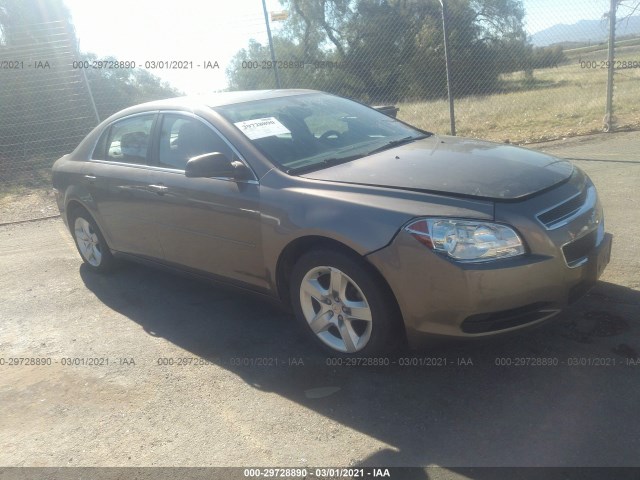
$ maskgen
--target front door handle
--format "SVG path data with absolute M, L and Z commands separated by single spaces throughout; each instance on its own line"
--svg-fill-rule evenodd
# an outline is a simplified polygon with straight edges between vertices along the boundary
M 97 178 L 95 175 L 91 174 L 87 174 L 83 176 L 86 179 L 90 182 L 94 182 Z
M 147 186 L 150 190 L 158 194 L 159 195 L 163 195 L 168 189 L 169 188 L 162 184 L 151 184 Z

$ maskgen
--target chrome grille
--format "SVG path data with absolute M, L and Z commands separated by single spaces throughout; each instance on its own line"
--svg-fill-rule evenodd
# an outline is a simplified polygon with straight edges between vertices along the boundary
M 562 225 L 578 214 L 587 200 L 589 189 L 585 188 L 581 192 L 570 198 L 564 202 L 538 214 L 537 217 L 540 222 L 548 229 L 553 229 Z

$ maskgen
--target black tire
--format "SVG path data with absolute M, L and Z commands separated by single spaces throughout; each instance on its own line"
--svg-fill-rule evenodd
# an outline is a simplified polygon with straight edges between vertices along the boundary
M 402 332 L 400 315 L 396 303 L 385 284 L 378 278 L 378 274 L 363 260 L 351 254 L 323 249 L 307 253 L 300 257 L 294 266 L 290 280 L 291 303 L 295 315 L 302 327 L 322 348 L 334 355 L 367 357 L 390 353 L 398 348 Z M 343 291 L 337 298 L 334 284 L 338 284 Z M 330 295 L 321 295 L 322 291 Z M 315 332 L 312 323 L 316 323 Z
M 115 264 L 115 260 L 102 233 L 91 215 L 83 208 L 78 207 L 71 212 L 69 219 L 69 225 L 74 241 L 82 259 L 89 269 L 93 271 L 103 273 L 112 270 Z

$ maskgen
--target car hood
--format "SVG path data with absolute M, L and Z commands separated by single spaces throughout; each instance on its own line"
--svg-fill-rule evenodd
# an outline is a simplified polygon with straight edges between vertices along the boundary
M 391 188 L 431 192 L 498 200 L 511 200 L 526 197 L 565 181 L 572 175 L 573 167 L 571 163 L 545 154 L 514 146 L 454 137 L 432 135 L 427 138 L 346 163 L 301 175 L 305 178 L 336 182 L 368 185 Z

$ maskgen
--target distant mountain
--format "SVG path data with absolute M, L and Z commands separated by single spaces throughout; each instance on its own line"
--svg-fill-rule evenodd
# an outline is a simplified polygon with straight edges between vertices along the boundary
M 536 33 L 530 36 L 531 42 L 536 46 L 547 46 L 553 44 L 567 42 L 585 42 L 598 43 L 604 41 L 608 38 L 608 22 L 605 20 L 582 20 L 574 24 L 569 25 L 563 24 L 558 24 Z M 627 35 L 640 35 L 640 16 L 633 16 L 628 19 L 619 20 L 616 29 L 616 36 L 621 37 Z

